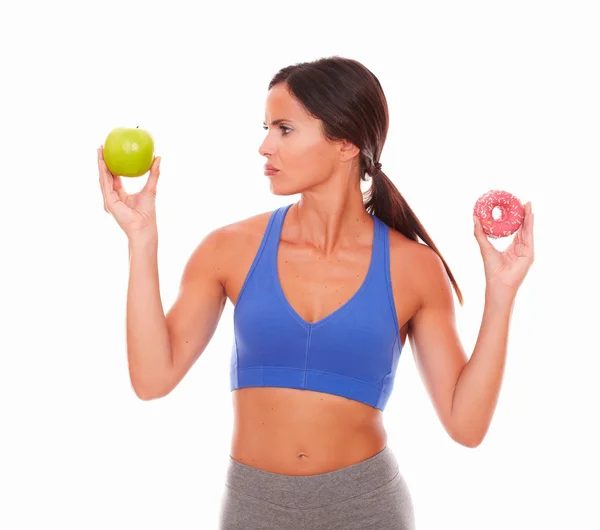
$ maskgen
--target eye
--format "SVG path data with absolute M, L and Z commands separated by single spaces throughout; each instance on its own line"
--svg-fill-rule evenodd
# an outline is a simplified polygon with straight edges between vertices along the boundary
M 292 129 L 283 125 L 279 125 L 279 128 L 285 131 L 283 134 L 284 136 L 288 134 Z M 263 125 L 263 129 L 266 130 L 268 130 L 268 126 Z

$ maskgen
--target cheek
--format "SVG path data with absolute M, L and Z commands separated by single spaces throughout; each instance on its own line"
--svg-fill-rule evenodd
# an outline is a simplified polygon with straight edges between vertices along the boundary
M 322 140 L 304 139 L 289 144 L 285 150 L 286 156 L 286 166 L 300 172 L 307 172 L 314 175 L 315 169 L 329 167 L 331 154 L 330 151 L 323 144 Z

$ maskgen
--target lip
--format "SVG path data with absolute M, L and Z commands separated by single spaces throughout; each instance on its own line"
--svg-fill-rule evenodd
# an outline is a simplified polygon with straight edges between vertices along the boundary
M 269 164 L 265 164 L 264 169 L 264 173 L 266 176 L 270 176 L 274 175 L 279 172 L 279 169 L 268 163 Z

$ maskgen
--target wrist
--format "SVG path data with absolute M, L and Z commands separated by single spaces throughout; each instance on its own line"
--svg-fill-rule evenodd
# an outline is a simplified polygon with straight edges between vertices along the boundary
M 128 239 L 128 244 L 130 252 L 136 250 L 153 250 L 157 248 L 158 242 L 158 230 L 154 229 L 149 229 L 142 232 L 138 232 L 129 236 Z
M 486 285 L 485 294 L 485 300 L 487 304 L 491 304 L 495 306 L 499 306 L 512 307 L 516 298 L 517 290 L 503 286 L 496 285 L 488 282 Z

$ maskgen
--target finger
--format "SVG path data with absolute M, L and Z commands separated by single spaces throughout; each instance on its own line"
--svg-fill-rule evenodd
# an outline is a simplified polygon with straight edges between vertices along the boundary
M 108 212 L 106 201 L 106 197 L 104 183 L 104 172 L 101 163 L 101 158 L 102 156 L 100 147 L 97 150 L 98 159 L 99 181 L 100 188 L 102 193 L 103 201 L 103 205 L 105 212 Z
M 126 197 L 127 199 L 127 194 L 122 186 L 122 182 L 120 176 L 112 174 L 108 168 L 103 158 L 103 150 L 101 147 L 99 150 L 99 162 L 101 170 L 103 173 L 103 178 L 105 178 L 108 185 L 108 191 L 114 190 L 117 194 L 118 198 L 125 203 Z M 106 195 L 105 197 L 105 209 L 107 212 L 109 211 L 106 205 Z
M 160 169 L 161 157 L 155 157 L 155 158 L 151 167 L 149 176 L 147 182 L 142 190 L 155 196 L 156 196 L 157 189 L 157 185 L 160 173 Z
M 122 184 L 122 182 L 121 177 L 117 175 L 113 175 L 113 187 L 114 191 L 116 191 L 121 201 L 125 202 L 127 197 L 127 194 Z
M 117 175 L 112 174 L 105 162 L 103 154 L 103 146 L 101 146 L 99 150 L 99 158 L 100 164 L 103 169 L 110 177 L 114 179 Z
M 110 213 L 117 219 L 126 219 L 131 216 L 132 210 L 123 202 L 119 199 L 115 192 L 113 192 L 113 203 L 109 198 L 108 204 L 108 208 Z
M 517 257 L 522 253 L 523 243 L 523 239 L 522 235 L 523 231 L 523 222 L 515 233 L 512 241 L 507 251 L 512 250 Z
M 114 184 L 113 185 L 113 189 L 118 192 L 121 189 L 123 189 L 122 181 L 120 176 L 116 175 L 113 175 L 113 180 Z
M 534 214 L 532 211 L 531 203 L 529 201 L 526 206 L 526 216 L 524 222 L 524 232 L 523 234 L 524 242 L 531 250 L 533 253 L 534 241 L 533 234 L 534 218 Z
M 478 217 L 474 214 L 474 234 L 477 241 L 480 247 L 482 254 L 483 255 L 495 250 L 495 248 L 490 241 L 484 231 L 480 221 Z
M 529 211 L 529 202 L 528 202 L 524 204 L 523 209 L 523 216 L 521 224 L 519 228 L 520 231 L 524 234 L 527 230 L 528 223 L 530 214 Z
M 110 211 L 111 192 L 113 192 L 112 185 L 106 172 L 101 169 L 100 183 L 104 199 L 104 208 L 107 213 L 111 212 Z
M 103 147 L 101 146 L 99 150 L 99 161 L 100 165 L 105 172 L 110 173 L 111 177 L 112 175 L 112 174 L 108 168 L 104 159 L 103 152 Z
M 118 194 L 112 187 L 112 183 L 108 179 L 109 177 L 104 176 L 104 188 L 106 199 L 106 210 L 113 215 L 124 212 L 130 209 L 125 204 L 120 198 Z
M 100 159 L 100 173 L 101 187 L 102 187 L 105 204 L 105 211 L 112 214 L 112 209 L 115 203 L 120 201 L 120 197 L 113 187 L 114 180 L 114 176 L 108 169 L 102 157 Z M 100 149 L 100 155 L 102 155 L 102 149 Z
M 519 227 L 515 233 L 515 237 L 514 238 L 515 245 L 518 244 L 522 244 L 523 242 L 523 235 L 525 223 L 524 218 Z

